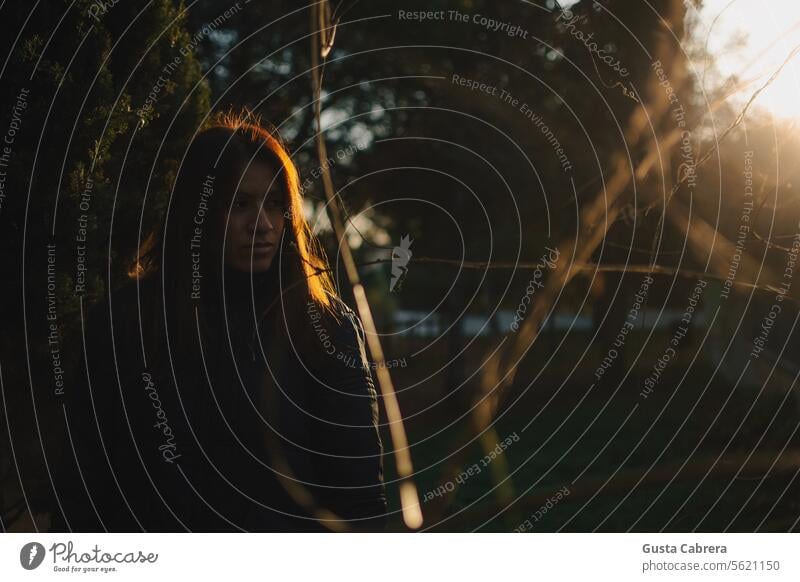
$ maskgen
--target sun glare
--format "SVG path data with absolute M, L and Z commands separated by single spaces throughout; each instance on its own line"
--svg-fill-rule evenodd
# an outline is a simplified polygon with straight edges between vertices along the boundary
M 722 75 L 738 75 L 739 79 L 750 83 L 740 94 L 739 99 L 744 100 L 765 83 L 800 43 L 800 0 L 765 0 L 757 2 L 750 0 L 705 0 L 700 16 L 705 29 L 702 33 L 704 39 L 708 34 L 708 47 Z M 791 59 L 771 85 L 758 96 L 756 106 L 768 111 L 777 118 L 800 118 L 800 53 Z M 702 63 L 696 63 L 697 71 L 702 71 Z M 707 31 L 716 17 L 710 36 Z

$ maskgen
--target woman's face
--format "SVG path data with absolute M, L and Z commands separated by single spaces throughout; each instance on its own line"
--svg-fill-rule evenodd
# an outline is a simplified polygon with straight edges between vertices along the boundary
M 229 216 L 225 245 L 225 261 L 227 266 L 239 271 L 250 272 L 262 272 L 268 270 L 271 265 L 278 248 L 284 227 L 285 202 L 282 182 L 276 179 L 271 165 L 257 160 L 249 165 L 234 196 Z

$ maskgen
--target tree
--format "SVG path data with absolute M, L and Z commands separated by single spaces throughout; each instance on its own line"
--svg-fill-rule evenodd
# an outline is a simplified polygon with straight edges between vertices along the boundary
M 4 195 L 0 218 L 5 301 L 0 316 L 4 322 L 1 356 L 4 394 L 11 426 L 3 428 L 3 491 L 10 495 L 1 501 L 5 519 L 49 505 L 57 485 L 52 463 L 68 451 L 58 448 L 68 443 L 61 401 L 71 386 L 64 384 L 64 368 L 79 343 L 65 339 L 65 332 L 71 328 L 79 334 L 81 317 L 91 302 L 122 281 L 140 233 L 152 227 L 168 196 L 170 183 L 188 140 L 208 110 L 208 89 L 195 56 L 192 40 L 185 27 L 186 14 L 183 2 L 156 0 L 142 9 L 133 3 L 78 2 L 13 3 L 3 7 L 3 37 L 8 60 L 2 72 L 0 103 L 2 131 L 14 134 L 4 163 Z

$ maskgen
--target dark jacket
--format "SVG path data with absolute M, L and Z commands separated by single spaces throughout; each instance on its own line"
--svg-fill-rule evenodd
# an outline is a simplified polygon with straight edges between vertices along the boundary
M 160 314 L 141 309 L 138 298 L 160 287 L 160 281 L 148 280 L 127 286 L 90 311 L 84 336 L 86 340 L 68 396 L 66 414 L 75 456 L 61 460 L 76 471 L 62 499 L 64 529 L 78 531 L 280 531 L 381 530 L 386 509 L 376 393 L 364 347 L 364 330 L 356 314 L 338 299 L 333 300 L 338 320 L 311 305 L 306 323 L 317 341 L 309 358 L 309 347 L 289 346 L 275 364 L 264 358 L 278 348 L 270 345 L 271 333 L 258 324 L 236 292 L 226 303 L 228 332 L 203 346 L 196 328 L 166 331 L 151 322 Z

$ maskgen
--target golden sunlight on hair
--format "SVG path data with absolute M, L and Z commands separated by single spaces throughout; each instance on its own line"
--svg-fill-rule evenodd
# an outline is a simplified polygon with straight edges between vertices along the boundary
M 336 295 L 324 251 L 313 235 L 310 227 L 302 212 L 302 189 L 298 171 L 276 128 L 263 120 L 261 116 L 246 108 L 237 111 L 233 109 L 218 113 L 212 117 L 207 128 L 218 127 L 225 127 L 245 136 L 252 143 L 258 143 L 278 158 L 282 166 L 288 197 L 288 226 L 292 231 L 303 270 L 306 276 L 311 297 L 319 304 L 327 308 L 331 307 L 330 295 Z
M 194 139 L 199 139 L 208 131 L 220 128 L 230 130 L 232 135 L 238 135 L 251 144 L 264 149 L 276 159 L 280 165 L 287 194 L 287 228 L 292 232 L 289 253 L 294 253 L 307 282 L 308 290 L 311 299 L 332 313 L 331 297 L 336 295 L 327 260 L 323 249 L 314 236 L 309 225 L 302 212 L 302 189 L 298 171 L 276 128 L 248 109 L 236 110 L 231 109 L 211 116 Z M 142 244 L 128 272 L 130 278 L 143 278 L 155 267 L 150 254 L 158 243 L 156 235 L 150 235 Z

